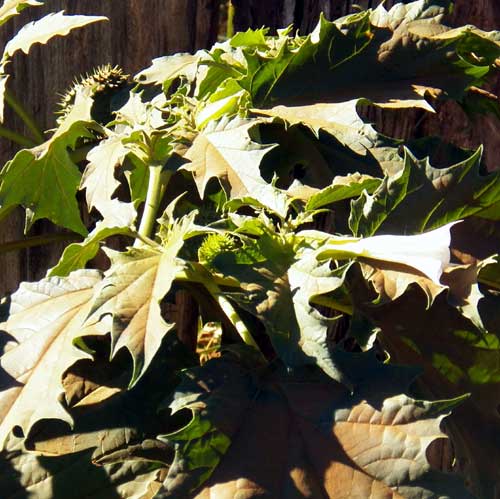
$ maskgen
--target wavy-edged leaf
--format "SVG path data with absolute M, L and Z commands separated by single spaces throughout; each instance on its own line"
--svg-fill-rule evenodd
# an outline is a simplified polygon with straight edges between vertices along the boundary
M 116 206 L 113 206 L 110 202 L 114 194 L 120 183 L 115 177 L 115 169 L 123 164 L 124 159 L 130 151 L 123 145 L 123 136 L 112 134 L 92 149 L 87 156 L 88 163 L 82 176 L 80 186 L 80 190 L 86 189 L 86 200 L 89 211 L 94 207 L 105 217 L 114 215 Z
M 50 13 L 42 18 L 27 24 L 6 44 L 3 55 L 4 59 L 11 57 L 16 52 L 20 50 L 27 54 L 33 44 L 38 43 L 45 44 L 55 36 L 66 36 L 72 30 L 95 22 L 107 20 L 105 16 L 91 16 L 75 15 L 65 16 L 63 11 L 55 13 Z
M 312 252 L 300 254 L 293 244 L 266 232 L 255 244 L 244 247 L 233 253 L 223 253 L 211 262 L 221 273 L 237 280 L 243 290 L 242 294 L 227 292 L 228 297 L 234 300 L 243 308 L 261 320 L 278 355 L 286 365 L 292 367 L 316 363 L 331 377 L 349 384 L 331 360 L 327 340 L 327 328 L 334 320 L 324 316 L 310 304 L 311 297 L 327 293 L 341 286 L 348 266 L 331 271 L 328 263 L 320 264 Z
M 159 497 L 185 498 L 232 497 L 243 494 L 248 498 L 267 497 L 361 497 L 365 498 L 404 497 L 409 499 L 469 497 L 458 477 L 431 470 L 425 454 L 430 443 L 444 436 L 439 427 L 441 420 L 457 402 L 428 402 L 416 401 L 400 392 L 414 373 L 404 368 L 379 365 L 369 354 L 357 359 L 348 359 L 357 369 L 349 368 L 358 381 L 352 394 L 345 387 L 326 378 L 309 374 L 287 376 L 279 372 L 259 378 L 256 372 L 223 358 L 210 361 L 199 369 L 188 371 L 171 404 L 172 410 L 189 409 L 194 413 L 191 422 L 180 431 L 163 437 L 175 445 L 176 456 Z
M 394 175 L 386 176 L 379 188 L 371 195 L 365 193 L 352 204 L 349 225 L 354 234 L 368 236 L 375 234 L 413 234 L 436 228 L 445 224 L 465 218 L 487 208 L 500 200 L 500 173 L 496 172 L 484 175 L 480 173 L 480 164 L 482 149 L 480 148 L 466 160 L 447 168 L 435 168 L 431 166 L 428 159 L 418 160 L 406 149 L 404 161 L 404 168 Z
M 480 498 L 491 498 L 500 482 L 500 472 L 496 463 L 500 458 L 500 421 L 498 417 L 498 406 L 500 402 L 500 327 L 497 311 L 500 306 L 499 297 L 494 293 L 479 293 L 469 276 L 453 276 L 465 278 L 465 300 L 461 303 L 442 294 L 428 307 L 427 298 L 416 288 L 409 290 L 396 301 L 376 306 L 369 305 L 359 286 L 353 296 L 357 306 L 380 330 L 377 338 L 387 350 L 394 361 L 422 366 L 425 372 L 418 382 L 424 394 L 449 398 L 464 393 L 470 393 L 470 397 L 452 414 L 447 423 L 453 443 L 459 468 L 465 474 L 472 491 Z M 481 322 L 483 331 L 479 330 L 476 323 L 461 308 L 467 304 Z M 477 269 L 471 268 L 472 273 L 477 273 Z
M 0 359 L 1 375 L 4 380 L 0 394 L 0 443 L 3 443 L 13 428 L 18 426 L 26 436 L 34 423 L 42 419 L 55 418 L 71 423 L 71 417 L 63 408 L 59 400 L 63 393 L 62 374 L 79 359 L 85 358 L 89 355 L 73 346 L 73 341 L 84 332 L 83 324 L 90 310 L 95 287 L 101 282 L 100 272 L 82 269 L 65 278 L 48 278 L 35 283 L 22 283 L 19 289 L 12 297 L 9 317 L 0 327 L 6 333 L 8 342 L 5 352 Z M 97 334 L 93 328 L 86 328 L 87 334 Z
M 30 6 L 39 6 L 43 5 L 43 1 L 33 0 L 4 0 L 3 4 L 0 7 L 0 26 L 14 16 L 18 15 L 21 11 Z
M 191 228 L 195 214 L 194 212 L 175 223 L 171 228 L 165 246 L 133 248 L 123 253 L 106 249 L 106 253 L 111 260 L 111 267 L 106 273 L 101 287 L 93 303 L 87 324 L 96 324 L 107 316 L 111 319 L 110 329 L 112 342 L 111 349 L 112 357 L 123 347 L 129 351 L 133 360 L 133 371 L 129 386 L 134 385 L 146 370 L 158 350 L 165 335 L 174 328 L 174 324 L 168 323 L 162 317 L 160 302 L 169 291 L 177 273 L 184 268 L 184 262 L 177 257 L 184 243 L 184 237 Z
M 208 183 L 214 176 L 229 193 L 231 199 L 249 197 L 253 198 L 263 205 L 268 207 L 281 216 L 285 217 L 288 208 L 287 195 L 264 180 L 260 174 L 259 166 L 264 156 L 271 150 L 273 146 L 265 146 L 252 141 L 248 132 L 260 122 L 256 120 L 245 120 L 235 119 L 230 121 L 223 119 L 212 129 L 207 128 L 197 136 L 185 157 L 192 162 L 182 168 L 186 170 L 192 172 L 201 197 L 203 197 Z
M 425 99 L 426 93 L 460 99 L 469 86 L 482 81 L 484 76 L 495 70 L 494 62 L 500 51 L 495 34 L 464 29 L 451 31 L 439 22 L 450 2 L 432 2 L 421 0 L 402 7 L 396 5 L 388 12 L 381 5 L 377 10 L 358 13 L 332 23 L 322 18 L 312 34 L 299 40 L 283 34 L 267 51 L 248 50 L 244 52 L 249 72 L 240 84 L 252 94 L 255 106 L 267 108 L 277 104 L 300 105 L 312 103 L 344 102 L 354 99 L 365 98 L 382 107 L 420 107 L 432 111 Z M 480 56 L 474 60 L 473 40 Z
M 72 243 L 65 248 L 57 264 L 47 272 L 47 277 L 58 276 L 65 276 L 77 269 L 84 268 L 89 261 L 96 256 L 100 248 L 100 243 L 104 240 L 111 236 L 118 235 L 126 235 L 132 237 L 136 234 L 132 231 L 130 224 L 133 220 L 131 218 L 129 224 L 118 223 L 112 220 L 106 219 L 97 223 L 96 226 L 81 243 Z
M 334 103 L 320 103 L 301 106 L 289 106 L 281 105 L 263 110 L 254 110 L 258 114 L 282 119 L 291 125 L 304 124 L 310 128 L 317 135 L 320 130 L 324 130 L 334 136 L 344 145 L 359 153 L 365 153 L 367 149 L 374 148 L 377 144 L 379 135 L 371 125 L 364 122 L 359 115 L 357 110 L 360 103 L 367 104 L 366 99 L 354 99 L 349 101 Z
M 382 180 L 368 175 L 362 175 L 358 173 L 354 173 L 346 176 L 339 176 L 335 177 L 330 185 L 311 195 L 307 201 L 305 208 L 307 210 L 314 210 L 342 200 L 357 197 L 364 191 L 369 193 L 374 191 L 380 184 Z
M 22 440 L 11 437 L 6 450 L 0 453 L 0 484 L 3 499 L 13 499 L 30 496 L 39 499 L 52 499 L 56 497 L 71 497 L 75 499 L 84 499 L 90 497 L 94 499 L 153 499 L 160 486 L 160 472 L 147 462 L 133 459 L 124 462 L 96 466 L 91 461 L 91 452 L 87 451 L 79 452 L 60 457 L 46 457 L 23 451 Z
M 144 84 L 157 84 L 168 88 L 173 80 L 182 76 L 186 78 L 190 81 L 194 80 L 200 58 L 199 54 L 180 53 L 174 55 L 161 57 L 153 59 L 152 65 L 139 73 L 135 76 L 135 80 Z
M 81 220 L 76 194 L 80 180 L 80 171 L 71 158 L 68 149 L 74 149 L 79 138 L 93 138 L 91 130 L 98 128 L 91 118 L 92 99 L 88 94 L 78 92 L 75 98 L 75 104 L 71 111 L 51 138 L 44 143 L 31 149 L 20 150 L 4 167 L 0 173 L 0 207 L 5 208 L 22 204 L 26 209 L 26 231 L 36 219 L 47 218 L 56 224 L 70 229 L 85 236 L 87 231 Z

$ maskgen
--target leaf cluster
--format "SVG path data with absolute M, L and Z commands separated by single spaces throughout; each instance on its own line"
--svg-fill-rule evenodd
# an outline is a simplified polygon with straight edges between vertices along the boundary
M 363 11 L 332 22 L 322 17 L 313 33 L 304 37 L 287 28 L 271 36 L 266 29 L 242 32 L 208 50 L 159 58 L 134 77 L 135 87 L 112 102 L 112 122 L 97 122 L 92 112 L 95 96 L 82 85 L 75 90 L 74 101 L 50 138 L 38 146 L 17 152 L 0 173 L 0 211 L 24 206 L 27 230 L 40 217 L 81 235 L 81 240 L 67 246 L 58 262 L 39 283 L 24 283 L 5 303 L 0 380 L 0 440 L 7 498 L 29 489 L 39 498 L 80 497 L 276 497 L 450 498 L 491 497 L 499 479 L 500 328 L 494 312 L 499 307 L 500 270 L 498 253 L 500 174 L 484 172 L 480 150 L 470 152 L 429 137 L 411 142 L 383 135 L 362 117 L 365 106 L 393 109 L 419 108 L 431 113 L 441 100 L 452 99 L 464 105 L 499 67 L 500 34 L 469 27 L 452 29 L 440 23 L 449 6 L 445 1 L 421 0 Z M 441 429 L 445 417 L 461 475 L 434 470 L 426 456 L 430 445 L 446 436 Z M 432 165 L 436 149 L 447 150 L 448 164 Z M 92 268 L 97 254 L 110 262 L 106 270 Z M 77 191 L 85 191 L 84 218 L 76 199 Z M 77 494 L 74 481 L 86 481 Z

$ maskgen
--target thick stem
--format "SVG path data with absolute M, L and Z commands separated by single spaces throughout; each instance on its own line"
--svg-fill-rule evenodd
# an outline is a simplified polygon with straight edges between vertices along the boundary
M 152 235 L 157 216 L 157 212 L 162 198 L 171 176 L 171 172 L 162 172 L 162 165 L 154 165 L 149 167 L 149 177 L 148 188 L 143 213 L 138 231 L 139 235 L 146 238 L 150 238 Z M 140 239 L 136 239 L 134 246 L 140 246 L 142 243 Z
M 45 138 L 42 132 L 33 116 L 27 111 L 21 103 L 12 93 L 7 90 L 5 93 L 5 101 L 19 117 L 25 124 L 30 131 L 37 144 L 45 143 Z
M 37 145 L 33 140 L 18 133 L 10 129 L 0 125 L 0 137 L 3 137 L 21 146 L 30 148 Z

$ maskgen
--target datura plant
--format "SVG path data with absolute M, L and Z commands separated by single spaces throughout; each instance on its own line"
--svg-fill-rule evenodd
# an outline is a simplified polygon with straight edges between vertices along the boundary
M 18 151 L 0 173 L 1 212 L 23 205 L 26 211 L 26 230 L 41 217 L 81 237 L 67 247 L 41 282 L 25 283 L 3 303 L 0 409 L 0 487 L 2 498 L 278 498 L 324 498 L 493 499 L 500 488 L 500 245 L 500 173 L 485 171 L 481 149 L 472 152 L 427 136 L 410 142 L 385 135 L 366 119 L 369 106 L 391 113 L 414 107 L 430 113 L 448 98 L 472 112 L 495 107 L 483 87 L 499 68 L 500 33 L 444 26 L 441 20 L 450 7 L 447 1 L 422 0 L 364 11 L 331 22 L 322 17 L 312 34 L 300 37 L 291 27 L 272 35 L 265 29 L 244 31 L 206 51 L 161 57 L 128 82 L 118 68 L 103 68 L 77 82 L 66 98 L 57 128 L 44 143 Z M 437 444 L 447 439 L 452 456 L 448 469 L 431 465 Z M 102 98 L 107 73 L 111 82 Z

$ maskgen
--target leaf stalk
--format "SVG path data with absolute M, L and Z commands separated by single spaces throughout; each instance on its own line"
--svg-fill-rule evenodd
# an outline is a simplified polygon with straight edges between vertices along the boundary
M 24 123 L 30 132 L 37 145 L 45 142 L 45 138 L 34 117 L 27 111 L 23 105 L 10 91 L 6 90 L 5 93 L 5 101 L 9 106 L 18 116 Z

